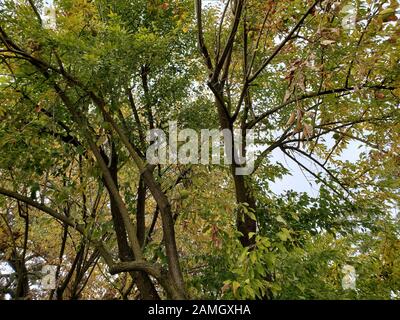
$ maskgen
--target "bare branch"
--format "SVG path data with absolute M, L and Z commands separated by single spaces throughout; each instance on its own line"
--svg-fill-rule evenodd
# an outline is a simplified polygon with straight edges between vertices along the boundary
M 206 45 L 204 40 L 203 29 L 201 13 L 202 13 L 202 1 L 200 0 L 195 0 L 195 8 L 197 20 L 197 21 L 198 43 L 200 51 L 202 54 L 205 60 L 206 65 L 211 73 L 213 69 L 213 65 Z
M 393 86 L 373 85 L 364 85 L 360 87 L 355 87 L 339 88 L 305 94 L 302 96 L 294 98 L 282 103 L 274 108 L 266 111 L 260 115 L 254 120 L 247 124 L 246 129 L 250 129 L 256 125 L 256 124 L 264 119 L 268 116 L 280 110 L 286 106 L 295 102 L 301 101 L 306 99 L 318 97 L 326 95 L 346 92 L 350 92 L 355 90 L 364 88 L 368 89 L 393 90 L 397 88 Z
M 226 44 L 220 58 L 219 58 L 212 76 L 212 80 L 210 81 L 215 82 L 218 78 L 220 73 L 233 46 L 233 45 L 237 32 L 240 21 L 241 16 L 243 7 L 245 0 L 238 0 L 237 3 L 235 10 L 234 9 L 235 13 L 233 24 Z
M 39 12 L 34 3 L 33 0 L 28 0 L 29 3 L 37 18 L 37 19 L 41 26 L 42 24 L 42 19 Z
M 341 183 L 337 177 L 333 175 L 331 171 L 324 166 L 326 165 L 322 163 L 307 153 L 300 149 L 295 147 L 290 146 L 286 146 L 282 149 L 297 151 L 295 152 L 299 153 L 309 159 L 315 163 L 321 168 L 338 184 L 349 194 L 350 194 L 350 191 L 345 187 L 343 183 Z
M 282 152 L 286 155 L 293 161 L 303 169 L 313 176 L 316 179 L 321 182 L 333 191 L 340 196 L 342 195 L 339 192 L 323 179 L 313 172 L 299 161 L 293 156 L 286 151 L 285 148 L 283 148 L 281 147 Z
M 226 14 L 228 8 L 230 3 L 230 0 L 228 0 L 224 8 L 221 19 L 220 20 L 218 31 L 217 40 L 217 45 L 216 60 L 218 61 L 220 54 L 221 39 L 222 27 Z
M 295 32 L 300 28 L 305 20 L 309 14 L 311 14 L 314 9 L 316 6 L 321 0 L 316 0 L 313 4 L 302 17 L 289 33 L 283 40 L 275 49 L 271 55 L 266 60 L 256 72 L 249 78 L 248 82 L 250 83 L 254 81 L 257 77 L 268 65 L 281 50 L 285 45 L 292 37 Z

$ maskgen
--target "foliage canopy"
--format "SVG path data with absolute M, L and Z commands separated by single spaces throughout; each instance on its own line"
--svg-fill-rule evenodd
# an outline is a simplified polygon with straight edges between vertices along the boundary
M 183 0 L 53 0 L 54 17 L 43 0 L 0 0 L 0 297 L 18 299 L 321 299 L 391 299 L 400 297 L 400 235 L 398 209 L 400 178 L 400 49 L 399 2 L 395 0 L 325 1 L 296 0 L 290 1 L 224 0 L 214 4 Z M 253 129 L 256 133 L 257 157 L 255 171 L 246 177 L 233 174 L 239 165 L 149 165 L 146 161 L 146 132 L 153 128 L 167 128 L 169 120 L 176 120 L 181 128 Z M 275 193 L 272 185 L 293 172 L 294 164 L 318 187 L 317 197 L 302 190 Z M 55 290 L 43 290 L 40 283 L 42 265 L 57 265 Z M 357 272 L 356 290 L 344 290 L 341 284 L 344 265 L 354 266 Z M 356 154 L 354 162 L 345 159 L 349 150 Z M 345 28 L 343 21 L 351 17 L 353 26 Z

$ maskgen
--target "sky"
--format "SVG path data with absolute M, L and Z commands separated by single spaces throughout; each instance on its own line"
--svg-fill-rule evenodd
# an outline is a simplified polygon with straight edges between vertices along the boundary
M 292 160 L 285 155 L 279 150 L 276 149 L 272 154 L 272 159 L 279 162 L 288 167 L 292 175 L 286 175 L 281 179 L 277 179 L 275 182 L 271 183 L 271 190 L 278 194 L 288 190 L 291 190 L 299 192 L 306 192 L 311 196 L 318 197 L 318 187 L 314 181 L 315 179 L 308 173 L 303 170 Z M 360 148 L 361 144 L 357 142 L 351 142 L 340 157 L 343 161 L 347 160 L 351 162 L 355 162 L 358 159 L 361 152 L 367 150 L 364 148 Z M 304 165 L 308 166 L 316 173 L 323 171 L 310 161 L 306 159 L 300 159 Z

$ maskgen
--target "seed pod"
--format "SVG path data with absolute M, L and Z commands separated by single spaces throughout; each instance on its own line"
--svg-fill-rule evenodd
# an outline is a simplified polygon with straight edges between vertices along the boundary
M 308 124 L 304 124 L 304 127 L 303 132 L 305 136 L 307 139 L 311 137 L 313 134 L 313 128 L 312 126 Z
M 291 127 L 289 126 L 293 125 L 296 119 L 296 115 L 295 112 L 292 112 L 286 124 L 286 126 Z
M 302 121 L 304 113 L 301 109 L 297 109 L 297 128 L 300 128 L 301 131 L 302 125 Z

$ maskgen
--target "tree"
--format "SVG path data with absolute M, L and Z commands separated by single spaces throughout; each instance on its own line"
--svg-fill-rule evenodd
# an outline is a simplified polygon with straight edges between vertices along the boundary
M 140 298 L 144 299 L 209 297 L 252 298 L 336 297 L 342 295 L 337 266 L 351 257 L 352 245 L 361 250 L 366 243 L 374 243 L 364 256 L 369 266 L 362 272 L 363 280 L 371 272 L 380 272 L 384 265 L 375 265 L 370 258 L 382 251 L 381 235 L 390 239 L 390 247 L 395 247 L 398 240 L 398 229 L 390 211 L 398 203 L 399 171 L 399 24 L 396 14 L 398 1 L 362 1 L 348 13 L 348 2 L 320 1 L 273 1 L 229 0 L 209 8 L 199 1 L 157 1 L 59 0 L 54 2 L 55 19 L 43 16 L 43 1 L 1 1 L 0 28 L 1 87 L 0 132 L 2 157 L 0 161 L 2 216 L 0 239 L 1 259 L 14 269 L 15 279 L 5 280 L 5 292 L 16 298 L 29 297 L 31 284 L 41 277 L 28 277 L 30 268 L 38 269 L 47 256 L 57 267 L 58 287 L 48 298 Z M 178 120 L 179 127 L 234 129 L 241 128 L 245 139 L 250 128 L 256 132 L 257 158 L 254 171 L 246 176 L 235 174 L 240 165 L 236 160 L 227 168 L 216 165 L 151 165 L 146 161 L 147 131 L 156 128 L 167 129 L 169 120 Z M 273 155 L 278 150 L 319 184 L 319 196 L 313 198 L 304 193 L 289 192 L 278 196 L 271 191 L 271 182 L 291 172 L 289 166 L 275 161 Z M 389 298 L 398 281 L 396 254 L 388 253 L 390 276 L 385 276 L 380 297 Z M 342 156 L 347 147 L 356 144 L 366 147 L 356 162 L 345 161 Z M 311 283 L 308 271 L 298 275 L 294 263 L 320 271 L 320 282 Z M 361 281 L 364 292 L 349 297 L 368 297 L 376 280 Z M 225 153 L 248 155 L 250 145 L 239 151 L 234 143 Z M 355 15 L 355 24 L 349 29 L 342 24 L 349 14 Z M 328 245 L 338 247 L 329 257 L 336 267 L 326 264 Z M 47 248 L 48 237 L 58 238 L 54 248 Z M 293 285 L 300 276 L 302 287 Z M 43 218 L 42 212 L 59 222 Z M 327 289 L 332 295 L 322 296 Z M 34 293 L 43 298 L 44 292 Z

